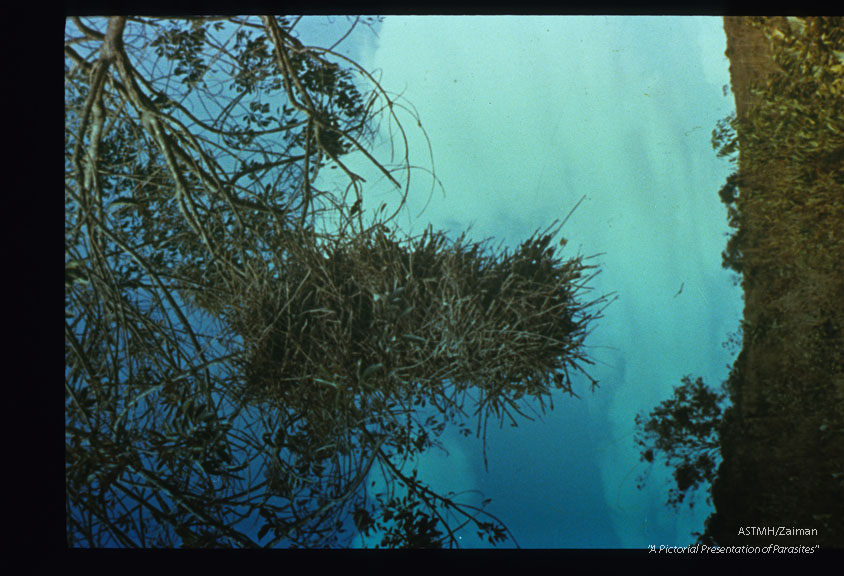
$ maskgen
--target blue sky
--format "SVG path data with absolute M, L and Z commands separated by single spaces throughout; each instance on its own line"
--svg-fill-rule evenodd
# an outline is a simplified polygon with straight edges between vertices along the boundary
M 716 121 L 735 109 L 732 94 L 721 89 L 730 82 L 721 17 L 386 17 L 375 36 L 363 30 L 346 49 L 367 69 L 377 70 L 383 86 L 413 104 L 431 141 L 436 174 L 442 184 L 429 199 L 431 179 L 424 171 L 415 171 L 408 209 L 397 222 L 406 232 L 417 233 L 429 224 L 458 233 L 471 227 L 470 236 L 512 246 L 567 214 L 581 197 L 586 197 L 564 228 L 570 254 L 594 255 L 603 272 L 592 282 L 596 295 L 615 292 L 618 296 L 587 340 L 601 387 L 593 394 L 584 380 L 580 399 L 559 397 L 553 413 L 515 428 L 490 429 L 488 443 L 489 470 L 484 469 L 480 440 L 445 435 L 445 449 L 424 456 L 419 473 L 443 491 L 480 490 L 493 499 L 490 510 L 507 523 L 523 548 L 635 548 L 689 544 L 711 510 L 703 502 L 678 513 L 666 507 L 668 470 L 640 463 L 633 443 L 634 415 L 655 408 L 689 372 L 716 386 L 726 379 L 733 357 L 720 345 L 738 325 L 742 307 L 741 292 L 719 260 L 727 238 L 726 212 L 716 193 L 731 170 L 727 162 L 716 158 L 709 140 Z M 372 211 L 395 195 L 377 174 L 361 169 L 368 179 L 363 206 Z M 430 167 L 427 146 L 418 130 L 410 130 L 412 162 Z M 637 477 L 646 472 L 650 480 L 645 491 L 636 489 Z M 404 124 L 416 127 L 409 115 Z

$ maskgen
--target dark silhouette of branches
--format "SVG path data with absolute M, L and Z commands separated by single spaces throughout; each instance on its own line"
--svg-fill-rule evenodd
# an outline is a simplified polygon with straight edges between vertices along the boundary
M 636 444 L 641 448 L 641 460 L 651 463 L 658 458 L 664 458 L 666 466 L 672 467 L 676 487 L 670 490 L 668 503 L 676 508 L 684 501 L 686 496 L 705 483 L 711 483 L 715 478 L 720 447 L 718 434 L 723 410 L 722 403 L 727 395 L 708 388 L 700 377 L 693 381 L 689 375 L 682 377 L 682 385 L 675 387 L 673 397 L 664 401 L 649 414 L 647 420 L 639 413 L 635 419 L 637 429 Z

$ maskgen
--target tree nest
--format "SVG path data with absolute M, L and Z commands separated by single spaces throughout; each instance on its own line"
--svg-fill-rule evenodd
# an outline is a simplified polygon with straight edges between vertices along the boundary
M 375 394 L 385 403 L 414 401 L 461 409 L 465 393 L 474 389 L 480 396 L 479 411 L 485 418 L 492 409 L 501 420 L 523 395 L 543 400 L 555 387 L 573 394 L 571 374 L 589 363 L 581 351 L 588 323 L 598 315 L 590 313 L 591 304 L 577 301 L 591 268 L 579 256 L 566 261 L 556 255 L 554 233 L 536 234 L 514 251 L 495 256 L 483 243 L 467 242 L 464 235 L 452 242 L 442 233 L 428 230 L 419 237 L 401 242 L 382 225 L 352 239 L 333 238 L 320 244 L 309 235 L 284 247 L 284 253 L 262 272 L 263 281 L 244 284 L 225 314 L 248 351 L 245 359 L 246 391 L 252 397 L 311 412 L 305 418 L 334 419 L 344 412 L 362 423 Z M 310 409 L 322 411 L 326 405 L 337 408 L 321 417 Z

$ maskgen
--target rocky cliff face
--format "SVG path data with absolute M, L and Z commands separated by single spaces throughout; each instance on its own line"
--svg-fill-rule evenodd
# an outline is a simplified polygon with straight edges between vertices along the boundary
M 745 299 L 743 348 L 734 368 L 736 376 L 731 391 L 733 406 L 726 415 L 721 434 L 723 461 L 711 494 L 716 510 L 706 531 L 718 545 L 844 547 L 844 351 L 844 253 L 828 264 L 830 245 L 770 241 L 778 235 L 802 226 L 806 239 L 817 232 L 806 220 L 805 207 L 813 202 L 813 197 L 800 198 L 801 190 L 786 190 L 793 165 L 783 158 L 768 158 L 744 152 L 749 122 L 759 112 L 762 95 L 753 91 L 772 73 L 782 74 L 772 59 L 771 44 L 764 32 L 744 17 L 726 17 L 724 23 L 738 122 L 741 222 Z M 839 240 L 834 231 L 824 235 L 837 248 Z M 786 26 L 785 18 L 765 23 L 770 26 Z M 844 183 L 830 192 L 844 198 Z M 779 215 L 772 221 L 771 208 L 775 201 Z M 783 204 L 783 197 L 795 199 Z

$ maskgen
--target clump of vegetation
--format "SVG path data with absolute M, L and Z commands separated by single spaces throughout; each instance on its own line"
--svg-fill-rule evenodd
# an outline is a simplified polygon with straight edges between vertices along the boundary
M 641 460 L 650 463 L 663 458 L 666 466 L 673 467 L 675 487 L 670 490 L 668 503 L 675 508 L 682 504 L 688 495 L 705 483 L 711 483 L 715 478 L 719 456 L 719 428 L 726 394 L 712 390 L 699 378 L 693 381 L 689 375 L 682 377 L 682 385 L 675 387 L 672 398 L 664 401 L 646 417 L 639 413 L 635 419 L 637 430 L 635 441 L 641 450 Z M 694 500 L 689 499 L 689 506 L 693 508 Z M 711 502 L 708 494 L 706 502 Z M 640 480 L 639 488 L 644 487 Z
M 739 211 L 737 205 L 742 182 L 739 172 L 735 170 L 728 177 L 725 183 L 719 191 L 719 199 L 727 206 L 729 227 L 735 230 L 729 237 L 726 248 L 722 253 L 722 266 L 741 274 L 742 268 L 741 246 L 742 242 L 742 231 Z M 717 122 L 716 127 L 713 131 L 711 140 L 713 148 L 716 152 L 718 157 L 728 159 L 731 164 L 735 166 L 738 156 L 738 140 L 735 129 L 736 121 L 736 113 L 732 113 Z
M 838 224 L 844 220 L 844 26 L 842 18 L 757 18 L 753 22 L 769 40 L 777 71 L 750 91 L 758 98 L 742 119 L 731 115 L 721 121 L 713 132 L 712 143 L 719 156 L 736 160 L 739 144 L 742 152 L 738 170 L 731 175 L 718 195 L 727 206 L 730 226 L 738 231 L 731 236 L 723 256 L 724 266 L 740 272 L 746 271 L 742 260 L 752 252 L 755 267 L 788 264 L 782 257 L 802 261 L 812 267 L 830 268 L 838 265 L 838 254 L 844 253 L 844 237 Z M 767 166 L 765 173 L 750 173 L 749 166 Z M 761 231 L 753 234 L 753 246 L 747 245 L 748 228 Z M 743 222 L 743 215 L 753 212 L 753 222 Z
M 421 405 L 461 407 L 467 393 L 476 396 L 480 428 L 492 413 L 497 419 L 513 421 L 520 398 L 533 398 L 544 404 L 554 388 L 572 392 L 571 371 L 581 371 L 589 361 L 580 351 L 587 324 L 595 316 L 575 298 L 581 284 L 591 276 L 591 267 L 579 259 L 564 260 L 555 254 L 554 233 L 535 235 L 513 252 L 494 253 L 481 243 L 467 242 L 463 236 L 452 242 L 442 233 L 430 229 L 415 239 L 400 239 L 383 226 L 352 237 L 325 238 L 318 244 L 305 238 L 288 247 L 254 280 L 230 283 L 230 289 L 218 294 L 219 301 L 206 304 L 218 309 L 249 352 L 242 365 L 252 399 L 308 407 L 301 394 L 331 397 L 331 406 L 354 408 L 353 422 L 382 412 L 369 402 L 416 398 Z M 325 424 L 342 419 L 342 411 L 327 412 Z M 259 270 L 260 262 L 251 262 L 251 270 Z M 318 415 L 308 414 L 313 424 Z
M 714 497 L 717 511 L 707 522 L 707 538 L 722 545 L 736 542 L 735 528 L 749 517 L 766 518 L 769 523 L 781 518 L 806 518 L 808 523 L 826 517 L 830 502 L 840 500 L 840 487 L 833 482 L 840 470 L 828 463 L 840 461 L 841 448 L 824 435 L 832 422 L 841 422 L 841 381 L 842 373 L 841 332 L 844 291 L 840 272 L 844 267 L 844 202 L 844 18 L 744 18 L 768 39 L 774 71 L 741 95 L 743 117 L 728 116 L 713 130 L 713 147 L 738 165 L 718 194 L 727 207 L 730 226 L 735 229 L 723 254 L 723 265 L 742 274 L 747 305 L 741 331 L 730 338 L 730 348 L 742 347 L 726 386 L 731 405 L 722 416 L 718 438 L 724 462 L 719 468 Z M 811 455 L 804 454 L 805 446 L 812 446 Z M 759 446 L 773 446 L 763 453 Z M 841 533 L 830 527 L 828 534 Z

